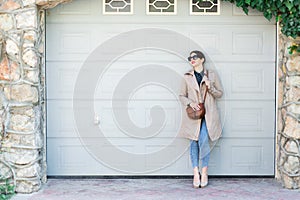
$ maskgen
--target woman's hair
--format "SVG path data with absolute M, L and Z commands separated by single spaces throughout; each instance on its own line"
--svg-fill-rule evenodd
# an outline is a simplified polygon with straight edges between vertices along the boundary
M 203 65 L 205 63 L 206 59 L 204 55 L 201 51 L 195 50 L 193 51 L 192 52 L 191 50 L 190 55 L 194 53 L 195 54 L 201 59 L 204 58 L 204 60 Z

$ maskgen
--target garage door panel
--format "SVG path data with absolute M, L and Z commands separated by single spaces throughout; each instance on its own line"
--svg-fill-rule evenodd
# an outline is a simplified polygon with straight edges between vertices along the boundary
M 221 119 L 223 126 L 223 137 L 228 138 L 251 138 L 255 137 L 260 138 L 274 138 L 274 123 L 264 123 L 264 122 L 274 118 L 275 114 L 274 107 L 274 103 L 269 103 L 257 101 L 254 104 L 253 101 L 237 101 L 233 102 L 219 102 L 224 105 L 220 107 Z M 131 122 L 138 127 L 146 127 L 150 125 L 151 121 L 151 117 L 150 112 L 153 105 L 158 105 L 162 107 L 165 113 L 166 119 L 162 128 L 158 127 L 159 133 L 156 137 L 174 137 L 178 131 L 179 126 L 181 119 L 181 111 L 178 106 L 178 102 L 155 102 L 136 101 L 129 103 L 129 108 L 116 107 L 116 113 L 121 112 L 128 112 Z M 58 102 L 48 101 L 48 137 L 72 137 L 77 136 L 74 126 L 75 126 L 73 114 L 72 101 L 64 101 Z M 124 131 L 132 129 L 131 125 L 119 127 L 116 123 L 112 109 L 109 101 L 96 101 L 96 114 L 99 118 L 100 122 L 99 127 L 107 137 L 125 137 Z M 93 124 L 95 127 L 94 119 L 87 119 L 87 123 Z
M 95 117 L 98 117 L 99 124 L 95 124 L 93 119 L 86 118 L 86 122 L 94 126 L 98 126 L 103 133 L 105 137 L 129 137 L 126 134 L 136 126 L 136 128 L 144 128 L 151 125 L 152 118 L 151 111 L 154 106 L 160 106 L 165 116 L 165 120 L 162 124 L 162 126 L 153 127 L 157 132 L 152 134 L 159 138 L 171 138 L 175 137 L 178 131 L 181 119 L 181 111 L 179 102 L 173 101 L 159 101 L 130 101 L 128 107 L 116 106 L 114 107 L 116 114 L 123 112 L 128 113 L 129 119 L 126 117 L 124 122 L 118 121 L 119 124 L 116 123 L 114 112 L 111 105 L 111 101 L 95 101 Z M 72 105 L 72 101 L 48 101 L 48 116 L 47 120 L 49 124 L 47 128 L 48 132 L 48 137 L 77 137 L 74 118 L 74 114 Z M 119 101 L 116 103 L 122 105 L 128 103 Z M 134 125 L 126 124 L 127 120 L 131 121 Z M 86 133 L 85 137 L 92 136 L 92 134 Z
M 245 63 L 241 62 L 237 63 L 230 63 L 214 62 L 215 67 L 216 65 L 217 72 L 221 80 L 223 86 L 224 94 L 223 99 L 230 100 L 275 100 L 275 90 L 269 88 L 275 88 L 275 72 L 274 74 L 275 66 L 274 68 L 275 63 L 259 63 L 255 62 Z
M 220 145 L 221 143 L 220 141 L 212 147 L 212 150 L 210 155 L 209 166 L 209 172 L 215 173 L 213 172 L 216 171 L 220 171 L 220 167 L 222 166 L 222 161 L 221 156 L 225 156 L 222 154 L 221 155 L 221 150 L 222 150 Z M 189 167 L 192 168 L 192 165 L 190 161 L 189 163 Z
M 147 156 L 145 160 L 145 169 L 146 171 L 150 171 L 153 169 L 158 168 L 156 169 L 162 168 L 161 165 L 162 167 L 165 163 L 165 160 L 162 160 L 159 156 L 155 157 L 151 156 L 152 157 L 148 156 L 150 157 Z M 146 152 L 148 153 L 154 152 L 158 149 L 161 149 L 165 148 L 165 153 L 171 155 L 173 154 L 174 156 L 174 152 L 176 152 L 178 147 L 177 147 L 173 145 L 169 145 L 166 149 L 165 146 L 159 145 L 147 145 L 146 148 Z M 177 170 L 182 171 L 183 171 L 182 169 L 178 169 L 176 164 L 173 163 L 173 167 L 169 167 L 172 168 L 177 168 Z M 171 173 L 166 171 L 168 170 L 165 170 L 165 173 Z M 179 166 L 181 166 L 180 164 Z
M 210 162 L 210 174 L 221 175 L 220 171 L 227 175 L 254 175 L 252 174 L 261 175 L 274 175 L 274 159 L 273 155 L 274 147 L 274 140 L 266 139 L 229 139 L 223 138 L 219 142 L 218 146 L 213 150 L 212 154 L 212 158 Z
M 164 85 L 157 85 L 160 83 L 149 83 L 136 91 L 136 87 L 132 89 L 135 95 L 130 98 L 139 99 L 172 99 L 177 98 L 177 92 L 180 86 L 180 82 L 178 79 L 185 71 L 189 69 L 181 59 L 177 58 L 176 61 L 163 62 L 153 61 L 147 66 L 157 67 L 161 66 L 170 69 L 170 73 L 174 73 L 174 76 L 166 76 L 164 80 Z M 48 99 L 73 99 L 73 95 L 75 85 L 82 63 L 70 62 L 48 62 L 47 73 L 48 79 L 54 82 L 48 85 Z M 95 99 L 111 99 L 115 94 L 116 87 L 122 85 L 121 82 L 123 78 L 131 73 L 136 69 L 144 65 L 144 63 L 149 63 L 148 59 L 143 61 L 119 61 L 109 67 L 103 74 L 99 74 L 99 81 L 96 86 L 88 85 L 85 87 L 95 87 L 96 90 L 94 95 Z M 116 98 L 125 97 L 129 95 L 125 90 L 118 90 L 118 96 L 113 97 Z M 78 92 L 82 98 L 86 98 L 86 90 Z M 159 72 L 159 71 L 147 76 L 155 78 Z M 95 74 L 91 68 L 90 71 L 86 71 L 87 74 Z
M 264 46 L 263 41 L 268 34 L 268 33 L 260 31 L 255 32 L 247 30 L 248 31 L 242 31 L 238 30 L 240 31 L 234 31 L 233 34 L 233 41 L 232 47 L 233 47 L 232 51 L 233 55 L 240 55 L 249 54 L 251 55 L 255 54 L 259 55 L 263 54 L 264 49 L 267 50 L 274 50 Z M 273 51 L 270 53 L 274 53 Z
M 257 175 L 273 175 L 274 171 L 273 166 L 274 160 L 272 155 L 273 153 L 273 141 L 263 139 L 257 140 L 229 140 L 223 139 L 219 141 L 219 144 L 212 150 L 211 157 L 209 164 L 210 166 L 209 174 L 220 175 L 252 175 L 253 173 Z M 49 168 L 48 175 L 92 175 L 99 174 L 104 175 L 119 174 L 123 174 L 104 165 L 93 157 L 86 151 L 78 139 L 58 139 L 52 138 L 47 140 L 51 148 L 51 152 L 48 156 L 48 166 Z M 150 173 L 151 175 L 170 174 L 178 175 L 179 173 L 189 175 L 190 173 L 191 166 L 189 158 L 189 152 L 187 151 L 175 164 L 166 169 Z M 157 167 L 161 164 L 159 159 L 155 161 L 155 160 L 148 160 L 148 165 L 144 165 L 150 169 Z M 118 147 L 125 151 L 135 148 L 128 144 Z M 128 162 L 119 162 L 114 164 L 124 165 L 128 164 Z M 153 150 L 154 146 L 153 146 L 143 148 Z M 155 147 L 162 147 L 160 144 Z M 78 155 L 75 157 L 71 155 Z M 232 168 L 235 170 L 228 170 Z
M 47 128 L 47 135 L 48 137 L 52 137 L 55 136 L 55 133 L 59 136 L 63 137 L 72 136 L 72 135 L 74 131 L 74 123 L 72 123 L 72 121 L 70 117 L 70 112 L 71 108 L 65 106 L 55 105 L 55 107 L 50 104 L 54 104 L 53 103 L 48 101 L 48 108 L 52 108 L 50 109 L 48 109 L 48 115 L 47 120 L 48 124 L 54 124 L 55 122 L 55 125 L 49 125 Z
M 77 135 L 75 131 L 74 122 L 73 111 L 72 102 L 70 101 L 62 101 L 56 102 L 58 101 L 52 101 L 48 100 L 47 105 L 47 115 L 48 113 L 47 120 L 47 125 L 48 123 L 47 130 L 47 137 L 76 137 Z
M 214 62 L 221 61 L 243 61 L 247 60 L 266 61 L 274 61 L 275 51 L 275 45 L 273 42 L 276 36 L 273 27 L 275 25 L 264 26 L 256 25 L 244 25 L 241 30 L 241 25 L 227 25 L 222 29 L 215 25 L 208 25 L 204 27 L 199 24 L 199 26 L 192 25 L 188 26 L 184 29 L 179 25 L 153 25 L 149 26 L 146 24 L 114 24 L 114 26 L 106 26 L 96 29 L 94 28 L 95 24 L 87 24 L 81 25 L 82 29 L 78 30 L 78 24 L 68 24 L 64 25 L 58 24 L 48 24 L 47 28 L 49 31 L 47 43 L 59 47 L 55 49 L 47 49 L 48 53 L 47 60 L 77 60 L 84 61 L 91 52 L 102 43 L 122 32 L 133 30 L 140 28 L 159 28 L 172 30 L 185 35 L 193 40 L 201 46 L 205 51 L 209 51 L 208 54 Z M 150 39 L 163 38 L 163 34 L 156 37 L 155 35 Z M 109 52 L 109 48 L 107 54 L 113 54 L 115 51 Z M 78 40 L 79 43 L 73 43 L 74 39 Z M 149 39 L 150 38 L 145 38 L 145 45 Z M 212 36 L 208 36 L 212 33 Z
M 239 174 L 237 173 L 243 174 L 243 170 L 244 171 L 250 174 L 260 171 L 259 174 L 274 175 L 274 158 L 273 154 L 274 148 L 274 140 L 261 139 L 259 140 L 248 140 L 250 139 L 242 141 L 244 142 L 238 141 L 234 142 L 230 141 L 231 148 L 230 149 L 230 154 L 232 159 L 230 164 L 233 169 L 234 173 Z
M 184 153 L 186 149 L 181 152 L 177 152 L 183 149 L 178 145 L 182 145 L 188 143 L 185 139 L 180 139 L 174 142 L 172 138 L 151 138 L 146 140 L 137 138 L 129 137 L 119 137 L 113 138 L 105 137 L 107 138 L 99 137 L 92 137 L 90 138 L 86 137 L 78 138 L 74 137 L 70 138 L 65 138 L 51 137 L 50 139 L 56 142 L 60 143 L 65 141 L 67 146 L 73 147 L 69 141 L 73 141 L 74 146 L 78 148 L 80 147 L 79 142 L 83 148 L 90 147 L 88 154 L 92 156 L 96 155 L 91 150 L 97 149 L 96 153 L 103 152 L 113 152 L 110 156 L 114 157 L 115 149 L 118 149 L 125 152 L 129 154 L 138 154 L 145 155 L 144 161 L 151 158 L 146 155 L 158 152 L 164 150 L 164 154 L 165 153 L 172 155 L 167 152 L 173 152 L 173 155 L 180 155 Z M 161 161 L 156 160 L 155 162 L 164 162 L 166 161 L 158 157 Z M 82 141 L 87 141 L 85 146 Z
M 223 126 L 223 138 L 273 138 L 275 130 L 274 127 L 275 121 L 271 121 L 271 119 L 275 120 L 274 102 L 256 101 L 232 101 L 228 102 L 220 101 L 219 106 L 221 115 L 221 119 Z M 224 106 L 220 106 L 221 103 Z
M 144 68 L 150 67 L 163 68 L 164 72 L 170 74 L 170 76 L 164 76 L 162 80 L 162 75 L 160 71 L 153 72 L 146 74 L 142 74 L 135 70 L 139 67 L 143 67 L 143 63 L 147 63 L 147 61 L 144 62 L 136 63 L 133 62 L 134 69 L 130 70 L 121 70 L 120 66 L 111 70 L 111 69 L 103 74 L 95 92 L 95 99 L 119 99 L 121 100 L 127 98 L 138 100 L 174 100 L 174 101 L 178 99 L 178 91 L 180 90 L 181 78 L 183 73 L 186 68 L 182 67 L 182 62 L 165 62 L 157 63 L 153 62 Z M 136 74 L 139 73 L 139 77 L 134 78 L 132 74 Z M 132 84 L 126 82 L 131 76 Z
M 66 143 L 58 145 L 57 144 L 58 142 L 51 138 L 48 142 L 50 144 L 55 141 L 55 147 L 53 148 L 52 144 L 51 147 L 51 153 L 49 153 L 48 158 L 48 162 L 50 165 L 52 169 L 59 169 L 58 171 L 62 170 L 63 169 L 70 170 L 79 169 L 77 168 L 85 169 L 89 167 L 89 165 L 86 158 L 90 157 L 88 153 L 88 151 L 87 153 L 81 143 L 77 144 L 73 141 L 72 140 L 72 144 L 68 144 Z M 73 155 L 77 155 L 75 160 L 73 156 Z M 51 170 L 50 173 L 51 175 Z
M 111 156 L 111 160 L 105 164 L 96 156 L 87 152 L 79 139 L 74 138 L 68 139 L 63 138 L 59 139 L 55 138 L 48 139 L 48 143 L 51 147 L 51 151 L 47 158 L 49 170 L 47 175 L 118 175 L 131 175 L 126 172 L 121 172 L 113 168 L 117 166 L 120 168 L 129 167 L 127 166 L 133 163 L 127 161 L 131 160 L 129 153 L 128 158 L 124 157 L 122 159 Z M 145 155 L 144 161 L 137 164 L 142 165 L 141 169 L 149 170 L 149 175 L 178 175 L 179 172 L 182 175 L 190 173 L 190 169 L 187 164 L 182 168 L 182 161 L 186 162 L 188 154 L 182 151 L 182 156 L 175 159 L 173 165 L 162 167 L 161 159 L 152 158 L 146 155 L 161 149 L 169 144 L 164 145 L 156 143 L 150 143 L 146 145 L 138 143 L 138 141 L 128 144 L 128 140 L 120 139 L 114 139 L 111 144 L 98 138 L 91 139 L 96 142 L 97 147 L 105 149 L 105 151 L 110 148 L 118 148 L 123 151 L 128 152 L 133 152 L 138 153 L 143 152 Z M 175 146 L 168 146 L 168 150 L 172 152 L 176 151 L 177 147 Z M 137 149 L 141 150 L 140 152 L 133 149 Z M 127 144 L 123 144 L 125 140 Z M 133 175 L 140 175 L 134 173 Z M 153 171 L 154 169 L 158 170 Z
M 49 35 L 47 44 L 52 44 L 57 47 L 54 51 L 50 51 L 50 49 L 47 49 L 49 53 L 49 60 L 77 60 L 75 61 L 81 60 L 81 61 L 85 60 L 88 55 L 97 47 L 102 43 L 106 41 L 112 37 L 117 35 L 121 32 L 123 28 L 125 32 L 129 28 L 121 24 L 119 30 L 117 27 L 105 28 L 101 28 L 100 30 L 96 30 L 92 24 L 83 24 L 81 29 L 78 29 L 78 24 L 60 25 L 49 25 L 48 23 L 47 28 L 51 33 Z M 74 39 L 79 42 L 74 43 Z M 76 57 L 71 56 L 76 54 Z
M 48 153 L 47 157 L 48 169 L 48 175 L 85 175 L 108 174 L 119 174 L 115 170 L 108 169 L 102 165 L 90 155 L 82 144 L 78 139 L 63 139 L 48 138 Z
M 51 80 L 51 84 L 47 84 L 47 93 L 48 99 L 72 99 L 76 78 L 79 72 L 80 66 L 81 68 L 81 63 L 79 62 L 63 62 L 65 63 L 57 62 L 48 62 L 47 65 L 46 71 L 48 80 Z
M 135 129 L 142 129 L 150 126 L 151 124 L 152 135 L 156 137 L 175 137 L 179 129 L 180 122 L 181 118 L 181 112 L 180 107 L 178 107 L 179 102 L 169 101 L 163 101 L 165 102 L 157 101 L 130 101 L 129 104 L 129 108 L 117 107 L 119 106 L 114 107 L 115 113 L 117 116 L 120 112 L 124 113 L 128 113 L 129 117 L 118 118 L 118 122 L 115 117 L 111 106 L 107 106 L 103 105 L 102 107 L 97 106 L 97 112 L 102 120 L 100 125 L 101 131 L 109 133 L 109 137 L 119 137 L 123 135 L 128 132 L 136 132 Z M 153 118 L 158 117 L 158 116 L 150 114 L 156 109 L 162 109 L 161 111 L 164 116 L 164 122 L 161 123 L 161 125 L 153 126 L 152 124 Z M 132 125 L 127 123 L 127 119 L 128 120 L 133 123 Z M 153 106 L 158 106 L 161 108 L 156 108 Z M 115 123 L 119 123 L 119 127 L 117 124 Z M 104 104 L 106 102 L 101 102 Z M 142 138 L 142 132 L 141 135 Z M 136 136 L 139 137 L 139 135 Z
M 96 13 L 101 5 L 102 1 L 86 2 L 88 1 L 74 1 L 71 6 L 68 4 L 62 5 L 55 8 L 53 10 L 50 15 L 51 15 L 51 19 L 54 18 L 54 19 L 59 16 L 74 16 L 91 17 L 91 15 L 96 14 Z M 62 18 L 58 18 L 60 22 L 61 19 Z
M 275 98 L 275 91 L 270 89 L 275 87 L 274 63 L 259 63 L 255 62 L 249 63 L 232 63 L 215 62 L 206 64 L 210 68 L 216 68 L 223 85 L 224 93 L 223 99 L 240 100 L 258 99 L 263 100 L 270 100 Z M 48 79 L 53 81 L 48 86 L 47 92 L 49 99 L 72 99 L 76 80 L 82 63 L 72 62 L 48 62 L 47 71 Z M 137 68 L 148 62 L 148 60 L 143 62 L 141 61 L 121 61 L 114 64 L 100 77 L 95 94 L 95 99 L 111 99 L 113 96 L 116 88 L 124 76 L 131 72 L 132 70 Z M 149 99 L 153 98 L 166 99 L 174 99 L 174 94 L 166 88 L 155 85 L 157 86 L 145 87 L 135 94 L 133 98 L 138 99 Z M 175 62 L 160 61 L 160 63 L 155 61 L 151 62 L 153 66 L 161 66 L 168 67 L 170 71 L 180 75 L 189 69 L 184 62 L 179 59 Z M 179 83 L 175 77 L 171 76 L 165 77 L 171 90 L 179 90 Z M 81 95 L 84 99 L 86 90 L 83 90 Z M 126 96 L 127 93 L 120 93 L 119 96 Z M 93 73 L 92 70 L 87 73 Z M 85 87 L 91 87 L 89 84 Z
M 59 101 L 55 100 L 53 101 L 48 101 L 47 105 L 48 109 L 47 114 L 48 112 L 47 123 L 48 123 L 47 130 L 47 137 L 49 138 L 54 137 L 63 138 L 74 137 L 78 137 L 77 128 L 75 122 L 74 114 L 73 105 L 72 101 Z M 85 116 L 81 115 L 82 118 L 85 119 L 85 125 L 88 126 L 95 126 L 94 119 L 95 121 L 94 117 L 90 118 L 88 117 L 90 116 Z M 79 113 L 84 113 L 83 111 L 87 108 L 83 106 L 81 107 L 83 108 L 79 108 Z M 88 137 L 92 137 L 93 133 L 85 132 L 85 136 Z M 87 101 L 82 101 L 83 104 L 87 103 Z M 80 128 L 82 127 L 77 127 Z
M 259 59 L 259 56 L 268 56 L 272 61 L 275 55 L 274 47 L 274 43 L 272 42 L 275 38 L 275 32 L 271 29 L 267 29 L 266 26 L 255 26 L 251 25 L 245 26 L 241 29 L 239 25 L 230 25 L 224 26 L 224 29 L 220 30 L 218 26 L 209 25 L 202 28 L 195 26 L 188 27 L 189 33 L 189 37 L 200 45 L 208 54 L 213 60 L 220 61 L 224 55 L 231 56 L 228 58 L 222 60 L 229 60 L 227 59 L 237 60 L 244 57 L 246 55 L 251 57 L 247 58 L 251 60 L 254 55 L 258 56 L 255 60 Z
M 196 31 L 190 32 L 190 38 L 194 40 L 192 41 L 201 41 L 201 43 L 199 43 L 203 49 L 207 52 L 208 55 L 212 56 L 221 55 L 224 48 L 222 49 L 224 42 L 222 42 L 221 37 L 222 34 L 219 32 L 214 31 L 216 30 L 211 30 L 210 32 L 206 30 L 202 31 L 202 32 L 198 30 L 199 31 Z
M 70 100 L 74 98 L 74 92 L 75 86 L 79 73 L 84 73 L 89 75 L 95 73 L 92 67 L 86 70 L 82 70 L 81 68 L 83 64 L 82 62 L 76 62 L 48 62 L 46 71 L 48 80 L 51 80 L 51 84 L 47 84 L 47 95 L 49 100 L 62 99 L 66 100 Z M 77 97 L 80 97 L 81 99 L 85 99 L 89 100 L 90 96 L 85 88 L 90 88 L 92 85 L 88 84 L 81 90 L 77 89 Z M 98 66 L 94 62 L 92 63 L 86 63 L 92 66 Z M 105 93 L 100 95 L 100 97 L 105 98 Z M 111 82 L 108 81 L 109 85 Z M 99 73 L 99 78 L 101 75 Z M 95 87 L 97 86 L 92 86 Z

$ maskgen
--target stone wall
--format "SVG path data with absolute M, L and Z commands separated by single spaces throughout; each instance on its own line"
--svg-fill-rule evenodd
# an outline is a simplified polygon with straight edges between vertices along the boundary
M 279 44 L 279 52 L 278 75 L 278 121 L 277 126 L 278 130 L 277 139 L 277 179 L 281 180 L 283 187 L 294 189 L 300 188 L 300 53 L 289 54 L 288 47 L 294 44 L 300 44 L 300 38 L 295 40 L 284 36 L 280 33 Z
M 1 122 L 0 131 L 1 147 L 0 162 L 7 163 L 14 172 L 14 178 L 16 182 L 16 191 L 22 193 L 30 193 L 39 190 L 42 184 L 46 182 L 46 154 L 45 113 L 45 87 L 44 47 L 45 24 L 44 19 L 44 8 L 50 8 L 60 3 L 68 0 L 1 0 L 0 3 L 0 105 L 0 118 Z M 0 174 L 5 173 L 1 169 Z
M 40 188 L 45 175 L 45 170 L 43 162 L 44 132 L 42 131 L 43 123 L 41 116 L 43 113 L 43 84 L 41 78 L 41 67 L 43 64 L 43 36 L 42 31 L 39 26 L 43 17 L 39 13 L 34 1 L 15 1 L 9 0 L 2 3 L 0 9 L 0 20 L 2 48 L 0 63 L 0 84 L 1 117 L 2 127 L 1 125 L 2 148 L 1 159 L 4 159 L 15 170 L 17 185 L 16 191 L 26 193 L 36 191 Z
M 0 123 L 0 138 L 1 142 L 0 151 L 0 174 L 3 173 L 2 166 L 9 166 L 13 176 L 17 184 L 16 191 L 22 193 L 30 193 L 39 190 L 42 184 L 46 182 L 46 150 L 45 91 L 44 38 L 45 34 L 44 9 L 49 9 L 61 3 L 72 1 L 70 0 L 0 0 Z M 284 187 L 291 188 L 300 188 L 300 75 L 300 54 L 289 55 L 287 49 L 288 46 L 295 42 L 300 42 L 296 40 L 291 40 L 281 35 L 279 43 L 278 92 L 278 128 L 276 151 L 276 158 L 277 162 L 276 175 L 277 179 L 281 181 Z

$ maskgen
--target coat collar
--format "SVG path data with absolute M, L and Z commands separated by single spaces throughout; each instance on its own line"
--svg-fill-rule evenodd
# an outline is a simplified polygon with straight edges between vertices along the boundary
M 200 92 L 200 89 L 197 81 L 195 77 L 194 70 L 192 69 L 185 73 L 185 76 L 186 74 L 188 78 L 187 80 L 189 85 L 190 85 L 199 92 Z M 204 76 L 207 76 L 208 70 L 206 69 L 204 69 Z M 203 78 L 200 84 L 201 86 L 204 81 L 203 80 Z
M 194 70 L 192 69 L 193 70 L 189 70 L 189 71 L 184 74 L 186 75 L 190 75 L 194 76 L 195 74 L 194 75 Z M 204 69 L 204 76 L 207 76 L 208 72 L 208 70 L 206 69 Z

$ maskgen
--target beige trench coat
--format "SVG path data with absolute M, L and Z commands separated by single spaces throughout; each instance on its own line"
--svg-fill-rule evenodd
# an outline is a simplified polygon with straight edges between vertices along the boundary
M 191 70 L 184 75 L 184 79 L 181 88 L 179 96 L 181 103 L 183 104 L 182 109 L 182 122 L 180 130 L 180 136 L 193 140 L 198 140 L 200 128 L 201 120 L 193 120 L 188 117 L 185 109 L 189 103 L 194 102 L 203 102 L 204 95 L 206 88 L 205 81 L 205 76 L 200 84 L 200 89 L 194 74 L 194 70 Z M 219 113 L 216 103 L 216 98 L 220 98 L 223 94 L 223 90 L 219 79 L 217 75 L 214 71 L 210 70 L 205 70 L 205 75 L 207 79 L 207 72 L 208 74 L 208 78 L 211 82 L 211 86 L 207 94 L 205 102 L 205 107 L 206 111 L 205 118 L 207 126 L 209 136 L 211 141 L 215 141 L 221 137 L 222 129 L 220 120 Z

